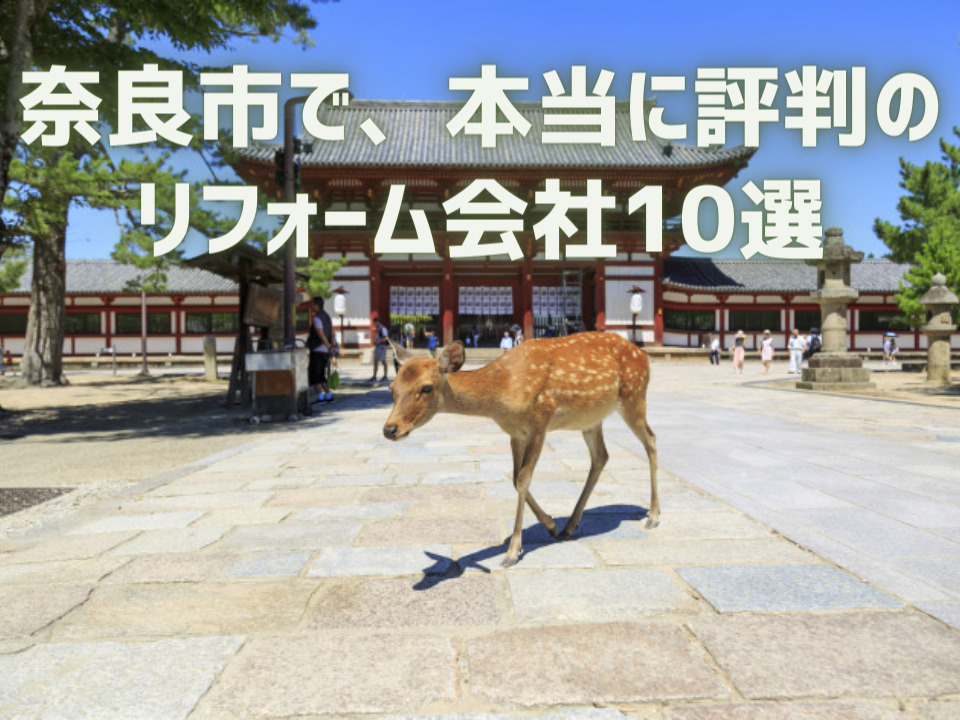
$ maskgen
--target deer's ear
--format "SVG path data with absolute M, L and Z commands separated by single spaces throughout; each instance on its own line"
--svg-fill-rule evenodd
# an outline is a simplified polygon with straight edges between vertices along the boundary
M 394 352 L 394 356 L 397 366 L 401 365 L 408 360 L 411 356 L 410 352 L 404 348 L 397 346 L 392 340 L 388 338 L 389 345 L 390 345 Z
M 457 341 L 445 347 L 438 361 L 438 367 L 441 373 L 451 373 L 459 371 L 465 362 L 465 349 L 462 342 Z

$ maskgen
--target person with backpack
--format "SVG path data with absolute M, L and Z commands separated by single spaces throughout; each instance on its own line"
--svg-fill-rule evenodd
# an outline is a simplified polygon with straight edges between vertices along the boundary
M 317 393 L 317 403 L 330 403 L 334 401 L 327 379 L 327 371 L 329 367 L 334 337 L 332 321 L 329 315 L 324 309 L 324 302 L 323 297 L 313 297 L 312 304 L 313 318 L 311 322 L 307 340 L 307 346 L 310 352 L 308 367 L 308 381 Z

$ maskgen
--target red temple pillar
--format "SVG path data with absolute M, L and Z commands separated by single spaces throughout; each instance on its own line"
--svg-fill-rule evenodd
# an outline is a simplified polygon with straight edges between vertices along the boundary
M 375 257 L 371 257 L 370 266 L 370 316 L 369 327 L 371 346 L 375 335 L 375 329 L 373 323 L 373 319 L 380 316 L 381 290 L 381 273 L 379 265 Z
M 663 258 L 658 256 L 655 262 L 654 293 L 654 345 L 663 345 L 664 332 L 663 311 Z
M 533 270 L 533 265 L 532 260 L 528 255 L 524 261 L 521 270 L 520 295 L 519 299 L 520 317 L 521 325 L 524 336 L 529 339 L 534 338 L 534 317 L 532 304 L 533 288 L 532 276 Z
M 452 261 L 447 257 L 443 263 L 443 273 L 440 290 L 441 302 L 442 324 L 442 345 L 448 345 L 454 341 L 454 309 L 455 297 L 453 277 L 453 268 Z
M 599 261 L 594 278 L 595 285 L 594 290 L 595 309 L 596 313 L 595 330 L 600 331 L 605 331 L 606 316 L 605 309 L 606 304 L 605 295 L 605 267 L 603 263 Z

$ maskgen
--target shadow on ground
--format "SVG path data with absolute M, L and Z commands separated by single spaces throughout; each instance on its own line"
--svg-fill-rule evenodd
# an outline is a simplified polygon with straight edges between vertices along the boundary
M 138 378 L 134 383 L 119 383 L 110 379 L 86 381 L 83 388 L 103 394 L 71 404 L 60 403 L 57 387 L 38 392 L 49 393 L 49 404 L 27 409 L 11 409 L 9 402 L 0 412 L 1 440 L 13 441 L 26 437 L 50 437 L 62 442 L 81 442 L 94 438 L 101 441 L 118 441 L 147 436 L 161 438 L 204 438 L 233 435 L 242 436 L 293 428 L 298 425 L 280 421 L 251 426 L 248 421 L 253 412 L 251 406 L 224 406 L 226 384 L 212 385 L 208 388 L 193 387 L 190 395 L 164 395 L 170 388 L 171 376 Z M 339 421 L 346 410 L 382 406 L 386 411 L 393 402 L 389 388 L 346 387 L 338 393 L 336 403 L 320 406 L 308 418 L 314 425 L 325 425 Z M 125 386 L 136 390 L 136 397 L 124 397 Z
M 524 529 L 521 536 L 523 549 L 520 559 L 521 566 L 524 559 L 544 547 L 560 542 L 569 542 L 602 535 L 616 531 L 626 522 L 636 522 L 647 517 L 648 509 L 640 506 L 617 504 L 588 509 L 584 512 L 579 526 L 571 538 L 563 541 L 552 538 L 544 526 L 538 524 Z M 423 570 L 424 576 L 412 587 L 416 590 L 429 590 L 442 582 L 460 577 L 468 569 L 476 569 L 486 573 L 492 572 L 483 562 L 506 553 L 509 542 L 509 536 L 502 544 L 474 552 L 455 560 L 436 553 L 424 552 L 433 564 Z M 555 521 L 561 530 L 565 525 L 568 517 L 556 517 Z M 630 535 L 638 539 L 647 534 L 639 527 Z

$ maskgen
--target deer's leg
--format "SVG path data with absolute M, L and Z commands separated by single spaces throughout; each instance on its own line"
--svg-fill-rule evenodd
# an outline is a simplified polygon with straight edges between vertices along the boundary
M 620 411 L 627 424 L 642 443 L 647 454 L 650 468 L 651 498 L 648 511 L 646 528 L 653 528 L 659 525 L 660 512 L 657 489 L 657 459 L 656 438 L 646 421 L 646 403 L 645 398 L 634 399 L 629 398 L 622 401 Z
M 558 537 L 558 529 L 552 517 L 543 510 L 535 500 L 528 490 L 526 497 L 527 504 L 534 513 L 541 524 L 544 525 L 552 537 Z M 522 462 L 522 458 L 523 446 L 521 441 L 511 437 L 511 448 L 513 456 L 513 482 L 515 489 L 518 489 L 518 478 Z
M 585 485 L 572 514 L 558 538 L 562 540 L 570 539 L 578 526 L 584 510 L 590 496 L 609 457 L 603 440 L 602 425 L 598 424 L 594 427 L 583 432 L 583 436 L 587 444 L 591 458 L 591 465 Z
M 518 502 L 514 528 L 509 544 L 506 556 L 502 563 L 503 567 L 509 567 L 518 563 L 522 542 L 522 524 L 524 507 L 528 500 L 528 491 L 533 472 L 540 455 L 545 437 L 545 433 L 540 433 L 522 443 L 520 468 L 517 473 L 516 484 L 518 495 Z

